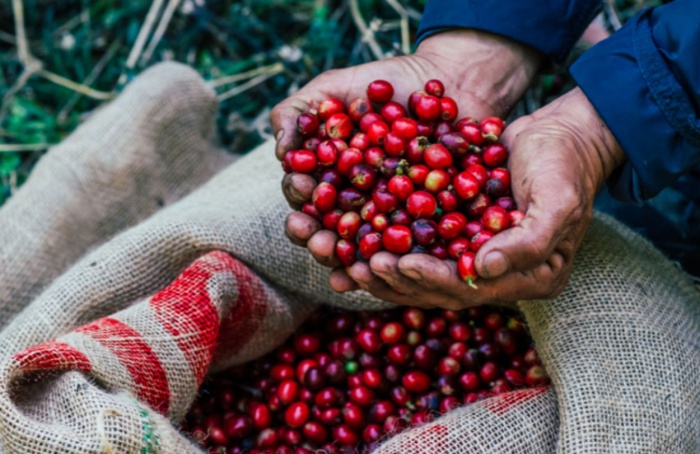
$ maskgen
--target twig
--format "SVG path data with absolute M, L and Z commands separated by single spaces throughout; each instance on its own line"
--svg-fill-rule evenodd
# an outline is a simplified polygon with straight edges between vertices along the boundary
M 210 81 L 209 84 L 212 88 L 216 88 L 260 75 L 272 73 L 276 74 L 284 70 L 284 65 L 278 62 L 274 64 L 253 69 L 249 71 L 243 72 L 229 76 L 221 77 L 221 78 Z
M 152 55 L 163 36 L 170 22 L 175 11 L 180 4 L 182 0 L 169 0 L 158 25 L 151 40 L 143 54 L 140 61 L 142 65 L 148 63 L 150 60 Z
M 35 143 L 33 144 L 0 144 L 0 153 L 11 152 L 31 152 L 40 151 L 48 148 L 55 145 L 51 143 Z
M 383 51 L 377 42 L 373 32 L 367 25 L 361 15 L 357 0 L 350 0 L 350 9 L 353 20 L 360 32 L 362 41 L 363 42 L 367 43 L 372 53 L 376 59 L 380 60 L 384 58 Z
M 409 17 L 407 12 L 405 8 L 395 0 L 386 0 L 389 5 L 398 13 L 400 17 L 401 35 L 401 48 L 402 52 L 406 55 L 410 53 L 410 38 L 409 21 Z
M 83 82 L 83 86 L 89 86 L 96 80 L 105 68 L 110 60 L 115 56 L 120 47 L 120 41 L 114 41 L 107 50 L 107 51 L 96 64 Z M 58 122 L 61 123 L 65 122 L 67 116 L 73 108 L 82 95 L 82 93 L 76 91 L 61 110 L 57 116 Z
M 15 25 L 15 30 L 17 42 L 18 56 L 23 65 L 28 65 L 35 58 L 31 55 L 24 25 L 24 12 L 22 0 L 13 0 L 13 10 Z
M 54 83 L 77 92 L 94 99 L 101 100 L 109 100 L 113 98 L 114 94 L 93 89 L 85 85 L 78 83 L 59 75 L 44 69 L 38 69 L 37 74 Z
M 616 7 L 611 3 L 613 2 L 609 0 L 605 2 L 605 11 L 609 22 L 612 27 L 613 31 L 616 31 L 622 27 L 622 24 L 617 14 Z
M 164 0 L 154 0 L 149 10 L 135 42 L 130 52 L 125 65 L 127 71 L 133 69 L 142 53 L 144 46 L 158 15 Z M 127 74 L 123 71 L 118 83 L 123 84 L 126 80 Z
M 0 124 L 1 124 L 12 100 L 16 93 L 23 88 L 27 81 L 37 72 L 41 69 L 41 64 L 38 60 L 34 60 L 29 66 L 25 66 L 18 78 L 9 90 L 6 92 L 0 105 Z
M 418 22 L 422 19 L 422 13 L 418 11 L 411 7 L 407 7 L 406 10 L 409 17 L 415 21 Z
M 7 44 L 16 45 L 17 41 L 14 35 L 11 34 L 0 30 L 0 41 L 3 41 L 9 43 Z
M 0 105 L 0 122 L 1 124 L 12 99 L 18 91 L 22 89 L 26 83 L 33 75 L 41 70 L 42 63 L 33 56 L 30 51 L 24 24 L 24 12 L 22 0 L 13 0 L 13 13 L 15 26 L 16 40 L 18 51 L 18 57 L 23 66 L 22 72 L 11 88 L 6 92 Z
M 66 31 L 67 31 L 80 24 L 85 22 L 89 19 L 90 15 L 90 6 L 80 12 L 81 13 L 73 17 L 62 25 L 57 28 L 53 32 L 54 35 L 59 35 Z
M 276 75 L 280 71 L 260 75 L 254 78 L 245 83 L 219 95 L 218 99 L 220 102 L 240 94 Z

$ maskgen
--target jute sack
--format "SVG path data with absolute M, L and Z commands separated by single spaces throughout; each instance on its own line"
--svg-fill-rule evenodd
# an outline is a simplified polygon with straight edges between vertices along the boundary
M 700 297 L 689 278 L 648 242 L 610 217 L 597 214 L 576 257 L 570 283 L 562 295 L 553 300 L 519 302 L 539 354 L 552 381 L 551 391 L 523 393 L 521 397 L 505 394 L 472 406 L 458 409 L 430 424 L 389 440 L 377 452 L 382 454 L 451 452 L 458 453 L 700 453 L 700 388 L 696 384 L 700 370 Z M 440 427 L 447 437 L 437 436 L 435 427 Z
M 51 284 L 0 333 L 0 445 L 2 452 L 183 452 L 195 449 L 173 428 L 193 399 L 203 370 L 216 370 L 261 355 L 282 341 L 319 302 L 360 309 L 387 307 L 363 292 L 335 296 L 326 285 L 327 272 L 305 250 L 291 245 L 283 234 L 283 221 L 289 211 L 279 188 L 281 172 L 269 142 L 226 169 L 184 199 L 161 210 L 85 255 Z M 699 371 L 697 296 L 685 277 L 648 244 L 609 219 L 596 219 L 579 255 L 571 286 L 555 301 L 521 303 L 554 388 L 510 393 L 453 412 L 436 422 L 396 436 L 380 448 L 380 452 L 464 452 L 664 452 L 694 452 L 698 436 L 692 414 L 699 404 L 689 378 Z M 185 314 L 201 312 L 201 288 L 205 288 L 220 321 L 194 326 Z M 219 326 L 219 345 L 232 345 L 208 364 L 212 328 L 226 319 L 238 327 Z M 129 140 L 138 144 L 144 133 L 157 142 L 164 129 L 146 123 Z M 132 343 L 138 339 L 146 356 L 131 357 Z M 172 299 L 180 303 L 160 304 L 160 319 L 154 315 L 155 301 Z M 266 307 L 262 323 L 254 314 L 260 304 Z M 31 193 L 39 186 L 29 181 L 20 192 Z M 159 362 L 161 381 L 151 378 Z M 163 388 L 167 387 L 168 404 L 164 407 Z M 178 280 L 166 287 L 190 264 Z M 252 334 L 241 327 L 253 327 Z
M 26 184 L 32 190 L 20 190 L 0 209 L 0 328 L 91 247 L 104 242 L 120 231 L 147 217 L 164 205 L 169 205 L 207 180 L 234 158 L 213 146 L 217 105 L 215 96 L 195 71 L 183 65 L 169 64 L 157 66 L 143 74 L 127 88 L 121 96 L 76 130 L 69 139 L 49 151 L 34 168 Z

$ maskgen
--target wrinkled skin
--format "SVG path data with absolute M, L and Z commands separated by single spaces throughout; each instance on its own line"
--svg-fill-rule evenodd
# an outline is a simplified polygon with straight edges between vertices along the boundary
M 457 310 L 478 304 L 507 304 L 516 300 L 555 297 L 566 287 L 574 256 L 592 217 L 593 198 L 605 179 L 625 159 L 621 149 L 583 93 L 577 88 L 529 116 L 521 118 L 506 128 L 502 140 L 511 152 L 509 163 L 514 198 L 526 216 L 520 225 L 500 233 L 482 247 L 477 255 L 478 289 L 473 289 L 458 278 L 455 261 L 444 261 L 425 254 L 412 254 L 401 257 L 385 252 L 376 253 L 368 263 L 359 262 L 348 268 L 341 268 L 332 254 L 337 234 L 322 229 L 317 220 L 296 211 L 287 218 L 286 232 L 294 243 L 306 247 L 319 262 L 334 269 L 330 275 L 330 285 L 335 291 L 342 292 L 363 288 L 379 298 L 396 304 Z M 529 83 L 539 63 L 539 56 L 515 43 L 478 32 L 460 31 L 439 34 L 425 41 L 413 55 L 326 73 L 315 79 L 295 95 L 277 106 L 272 113 L 272 122 L 278 140 L 277 155 L 280 160 L 285 152 L 299 145 L 300 138 L 295 134 L 296 116 L 330 95 L 349 101 L 364 94 L 367 83 L 378 78 L 389 80 L 395 85 L 395 100 L 403 100 L 429 78 L 439 78 L 445 83 L 446 94 L 455 98 L 461 109 L 460 117 L 467 115 L 481 118 L 492 115 L 504 116 Z M 297 208 L 310 197 L 316 182 L 308 175 L 288 174 L 283 181 L 283 190 L 292 207 Z M 444 69 L 461 67 L 458 71 Z

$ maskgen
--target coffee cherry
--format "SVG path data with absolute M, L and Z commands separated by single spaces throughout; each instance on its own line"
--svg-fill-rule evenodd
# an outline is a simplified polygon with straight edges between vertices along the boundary
M 509 215 L 511 227 L 513 227 L 519 225 L 521 221 L 525 218 L 525 213 L 519 210 L 513 210 L 508 213 Z
M 348 446 L 353 447 L 359 442 L 359 438 L 358 434 L 354 431 L 346 424 L 341 424 L 332 428 L 332 435 L 334 440 L 339 444 L 343 446 Z
M 348 174 L 350 181 L 355 188 L 362 190 L 367 190 L 372 188 L 375 184 L 377 177 L 377 171 L 371 166 L 364 163 L 358 163 L 351 168 Z
M 484 243 L 493 237 L 494 234 L 491 231 L 483 231 L 479 232 L 472 237 L 470 244 L 470 250 L 475 253 L 479 250 Z
M 397 134 L 393 132 L 388 132 L 384 137 L 383 146 L 385 151 L 387 155 L 392 156 L 404 156 L 406 148 L 406 144 L 403 138 Z
M 311 421 L 306 423 L 303 427 L 302 432 L 304 437 L 309 441 L 318 445 L 325 443 L 328 437 L 328 433 L 327 429 L 323 425 L 315 421 Z
M 440 80 L 435 79 L 431 79 L 425 83 L 425 87 L 424 88 L 426 93 L 433 96 L 440 97 L 444 96 L 445 88 L 443 84 Z
M 453 178 L 453 183 L 454 189 L 458 196 L 465 200 L 473 199 L 479 192 L 479 185 L 478 180 L 470 173 L 466 172 L 462 172 Z
M 425 392 L 429 389 L 430 385 L 430 379 L 428 375 L 423 372 L 417 371 L 411 371 L 406 373 L 402 379 L 402 384 L 408 391 L 413 392 L 420 393 Z
M 452 98 L 446 97 L 442 97 L 440 100 L 440 104 L 441 116 L 442 120 L 450 122 L 454 121 L 457 118 L 459 109 L 456 102 Z
M 418 219 L 412 223 L 410 227 L 411 233 L 415 242 L 419 245 L 424 246 L 428 246 L 434 243 L 438 236 L 438 227 L 435 222 L 427 219 Z
M 409 214 L 415 218 L 429 218 L 433 216 L 437 208 L 437 203 L 433 195 L 425 191 L 416 191 L 407 198 L 406 204 L 406 208 Z
M 318 131 L 319 125 L 320 127 L 320 122 L 317 116 L 310 113 L 303 113 L 297 118 L 298 132 L 304 136 L 310 136 Z
M 359 123 L 363 116 L 368 113 L 373 111 L 372 106 L 368 99 L 364 98 L 357 98 L 351 102 L 348 107 L 348 114 L 354 123 Z
M 489 206 L 484 212 L 481 221 L 485 228 L 494 233 L 497 233 L 510 227 L 510 218 L 507 212 L 499 206 Z
M 410 177 L 405 175 L 395 175 L 389 180 L 387 188 L 388 188 L 389 192 L 396 196 L 399 201 L 405 201 L 414 191 L 414 184 Z
M 343 113 L 336 113 L 329 117 L 325 124 L 326 134 L 331 138 L 347 139 L 352 135 L 353 129 L 353 124 L 351 118 L 347 115 Z
M 445 169 L 453 164 L 453 157 L 447 148 L 440 144 L 433 144 L 426 148 L 423 154 L 423 158 L 425 163 L 429 169 Z
M 328 183 L 324 182 L 315 187 L 312 196 L 312 202 L 318 211 L 322 213 L 328 212 L 334 208 L 337 196 L 337 191 L 335 187 Z
M 385 103 L 390 101 L 394 94 L 394 89 L 391 83 L 385 80 L 375 80 L 368 85 L 367 91 L 367 95 L 370 101 L 377 103 Z
M 504 164 L 508 158 L 508 152 L 506 148 L 503 144 L 498 143 L 492 144 L 486 147 L 483 152 L 483 159 L 485 164 L 490 167 L 496 167 L 500 166 Z
M 505 126 L 505 122 L 497 117 L 489 117 L 482 120 L 479 125 L 482 132 L 485 138 L 489 140 L 493 141 L 497 140 L 500 136 Z
M 382 237 L 381 233 L 377 232 L 371 232 L 360 239 L 359 245 L 359 251 L 363 258 L 368 260 L 375 254 L 381 250 L 382 246 Z
M 372 145 L 383 145 L 386 135 L 390 133 L 390 129 L 388 125 L 383 121 L 375 121 L 368 126 L 367 131 L 367 136 L 369 140 Z
M 406 140 L 411 141 L 417 138 L 418 132 L 418 126 L 416 121 L 410 118 L 402 117 L 404 118 L 397 118 L 391 125 L 391 130 L 399 136 Z
M 335 249 L 335 255 L 339 262 L 346 267 L 350 266 L 357 261 L 357 247 L 353 241 L 346 240 L 341 238 L 336 244 Z
M 475 253 L 470 251 L 464 251 L 459 257 L 457 261 L 457 269 L 459 277 L 468 284 L 471 288 L 476 288 L 474 281 L 476 281 L 478 276 L 477 275 L 474 262 L 475 257 Z
M 353 148 L 349 148 L 341 152 L 340 152 L 337 163 L 336 168 L 339 173 L 344 176 L 348 176 L 351 170 L 354 166 L 363 162 L 364 158 L 361 151 Z
M 422 95 L 417 101 L 415 105 L 415 113 L 419 120 L 429 122 L 437 120 L 441 114 L 441 106 L 440 99 L 434 96 L 428 95 Z
M 304 402 L 297 402 L 290 405 L 287 409 L 285 413 L 285 423 L 290 427 L 295 428 L 299 428 L 304 426 L 309 419 L 310 413 L 308 405 Z
M 377 121 L 384 121 L 383 117 L 379 114 L 375 112 L 369 112 L 362 117 L 359 123 L 359 127 L 362 132 L 367 133 L 369 126 L 373 123 Z
M 451 182 L 451 179 L 449 175 L 445 170 L 440 169 L 436 169 L 430 171 L 427 175 L 423 183 L 426 190 L 431 193 L 436 194 L 448 188 Z
M 345 103 L 337 98 L 328 98 L 320 103 L 318 109 L 318 116 L 321 121 L 326 121 L 333 115 L 337 113 L 341 113 L 345 111 Z
M 382 239 L 383 247 L 389 252 L 400 254 L 406 253 L 411 249 L 413 242 L 411 232 L 409 228 L 401 225 L 392 225 L 383 232 Z
M 453 154 L 457 156 L 465 156 L 469 151 L 469 144 L 467 140 L 460 134 L 456 132 L 447 132 L 439 137 L 439 142 Z
M 389 124 L 393 124 L 394 122 L 407 116 L 407 112 L 405 108 L 400 104 L 392 101 L 388 102 L 381 108 L 380 113 L 385 120 Z
M 291 151 L 290 163 L 292 171 L 299 173 L 304 173 L 308 174 L 314 172 L 317 167 L 317 157 L 312 151 L 306 150 L 298 150 L 294 151 Z

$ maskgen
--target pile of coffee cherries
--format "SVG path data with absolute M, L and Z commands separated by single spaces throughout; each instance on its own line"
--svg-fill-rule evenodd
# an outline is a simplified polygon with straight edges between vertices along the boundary
M 366 98 L 356 98 L 348 104 L 337 98 L 329 98 L 298 117 L 298 130 L 304 138 L 302 149 L 290 150 L 283 158 L 284 171 L 313 175 L 318 183 L 309 202 L 303 205 L 301 211 L 319 220 L 325 228 L 340 235 L 334 250 L 342 265 L 349 266 L 358 260 L 369 260 L 374 253 L 384 250 L 397 254 L 427 253 L 439 258 L 457 260 L 459 276 L 472 286 L 477 277 L 474 266 L 474 257 L 479 248 L 497 233 L 518 224 L 525 214 L 517 209 L 510 190 L 510 174 L 507 168 L 508 149 L 498 140 L 505 126 L 501 118 L 491 117 L 479 121 L 470 117 L 458 119 L 457 102 L 444 95 L 444 85 L 438 80 L 429 80 L 422 91 L 413 92 L 407 101 L 408 108 L 393 100 L 394 88 L 388 81 L 376 80 L 368 85 Z
M 369 453 L 383 440 L 405 429 L 428 422 L 451 409 L 515 389 L 544 385 L 549 381 L 519 315 L 512 311 L 484 306 L 461 311 L 425 310 L 409 308 L 375 312 L 343 312 L 330 308 L 319 310 L 285 343 L 265 357 L 209 378 L 183 424 L 183 430 L 212 453 L 229 454 L 248 453 L 293 454 L 328 453 Z

